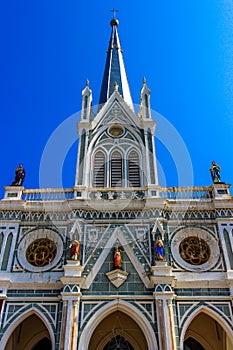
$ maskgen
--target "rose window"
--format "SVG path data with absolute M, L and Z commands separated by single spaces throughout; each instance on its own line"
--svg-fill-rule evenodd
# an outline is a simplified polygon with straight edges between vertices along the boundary
M 42 267 L 47 265 L 51 263 L 54 259 L 57 253 L 57 249 L 56 244 L 52 241 L 46 238 L 42 238 L 34 241 L 29 245 L 26 251 L 26 258 L 29 263 L 34 266 L 38 267 Z
M 193 237 L 188 237 L 182 240 L 179 246 L 179 253 L 183 260 L 190 264 L 195 265 L 201 265 L 208 261 L 208 260 L 210 256 L 210 249 L 208 244 L 202 238 L 191 236 Z

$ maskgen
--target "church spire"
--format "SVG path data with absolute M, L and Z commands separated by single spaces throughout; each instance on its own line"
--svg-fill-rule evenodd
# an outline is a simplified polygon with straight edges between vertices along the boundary
M 102 104 L 106 102 L 115 90 L 115 86 L 118 85 L 118 91 L 128 105 L 133 106 L 128 82 L 125 69 L 123 58 L 122 51 L 118 34 L 117 29 L 119 22 L 115 17 L 116 10 L 114 10 L 114 17 L 111 21 L 110 24 L 112 28 L 107 54 L 103 79 L 100 94 L 99 104 Z

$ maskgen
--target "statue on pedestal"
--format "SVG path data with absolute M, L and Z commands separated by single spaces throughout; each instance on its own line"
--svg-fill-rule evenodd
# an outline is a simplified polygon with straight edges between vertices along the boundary
M 157 260 L 165 261 L 164 260 L 164 245 L 162 240 L 160 236 L 158 236 L 157 241 L 155 243 L 156 252 L 156 256 Z
M 212 161 L 212 164 L 210 168 L 211 178 L 212 176 L 213 183 L 216 183 L 221 182 L 220 173 L 220 166 L 214 161 Z
M 24 168 L 23 167 L 22 163 L 20 163 L 18 168 L 15 169 L 15 178 L 11 185 L 12 186 L 22 186 L 25 178 L 26 173 Z
M 70 259 L 73 260 L 77 261 L 79 260 L 80 248 L 80 242 L 78 240 L 74 240 L 70 245 L 69 247 L 70 249 Z
M 118 245 L 115 249 L 114 258 L 114 269 L 122 269 L 122 252 L 118 247 Z

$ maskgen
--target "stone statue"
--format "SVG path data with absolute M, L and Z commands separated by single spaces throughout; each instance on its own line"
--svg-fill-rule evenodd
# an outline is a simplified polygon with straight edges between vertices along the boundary
M 22 186 L 25 178 L 26 173 L 24 168 L 23 167 L 22 163 L 20 163 L 18 168 L 15 169 L 15 178 L 11 185 L 12 186 Z
M 211 166 L 210 169 L 211 176 L 214 183 L 216 183 L 221 182 L 220 173 L 220 166 L 214 161 L 213 161 Z
M 114 259 L 114 269 L 122 269 L 122 251 L 117 247 L 115 248 Z
M 157 241 L 155 243 L 156 252 L 156 256 L 157 260 L 159 260 L 163 261 L 164 259 L 164 247 L 163 242 L 160 236 L 158 236 Z
M 70 259 L 73 260 L 78 261 L 80 252 L 80 242 L 78 240 L 74 240 L 70 245 L 69 247 L 70 249 Z

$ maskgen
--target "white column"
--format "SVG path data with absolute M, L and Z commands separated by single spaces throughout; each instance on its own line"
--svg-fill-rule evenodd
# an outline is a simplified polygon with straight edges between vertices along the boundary
M 174 321 L 172 309 L 172 297 L 170 296 L 165 295 L 156 296 L 156 298 L 157 318 L 159 335 L 160 346 L 161 350 L 176 350 L 175 336 L 174 331 Z
M 78 315 L 79 307 L 80 298 L 78 298 L 78 300 L 73 301 L 73 312 L 72 323 L 73 321 L 72 330 L 72 335 L 71 350 L 76 350 L 77 348 L 77 324 L 78 320 L 77 319 Z
M 72 315 L 73 312 L 72 307 L 73 307 L 72 300 L 71 298 L 68 298 L 67 303 L 68 301 L 67 309 L 66 326 L 65 333 L 64 350 L 71 350 L 71 344 L 72 326 L 72 322 L 73 324 Z
M 60 345 L 60 350 L 77 350 L 77 338 L 78 326 L 77 328 L 78 322 L 78 316 L 79 306 L 81 298 L 81 292 L 75 290 L 74 292 L 70 289 L 67 293 L 66 291 L 61 293 L 63 302 L 63 313 L 61 330 Z
M 169 299 L 167 300 L 168 310 L 170 324 L 171 338 L 172 345 L 172 349 L 176 350 L 176 343 L 174 321 L 174 317 L 173 308 L 172 299 Z
M 164 331 L 165 326 L 164 323 L 163 305 L 163 302 L 160 298 L 159 300 L 156 300 L 156 311 L 157 317 L 158 329 L 159 339 L 160 349 L 162 350 L 166 350 L 165 329 Z
M 63 300 L 62 318 L 61 330 L 60 333 L 61 331 L 60 342 L 60 350 L 64 350 L 65 338 L 66 323 L 67 317 L 67 306 L 68 304 L 67 300 Z

